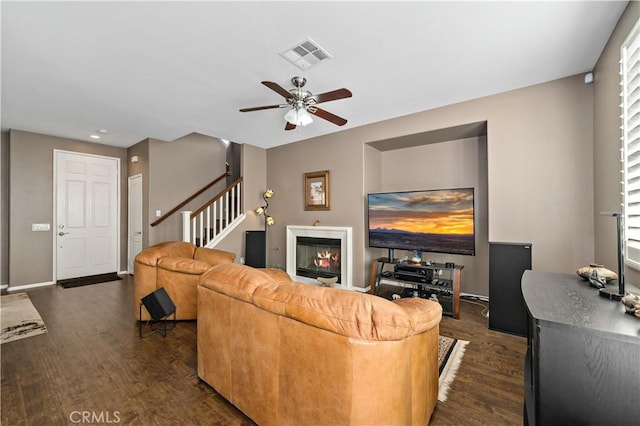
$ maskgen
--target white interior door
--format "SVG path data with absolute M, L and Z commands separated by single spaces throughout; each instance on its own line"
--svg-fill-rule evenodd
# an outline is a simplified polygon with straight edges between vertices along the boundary
M 142 228 L 143 215 L 142 208 L 142 175 L 130 176 L 128 182 L 128 241 L 128 272 L 133 275 L 134 267 L 133 268 L 135 256 L 142 250 L 143 229 Z
M 118 184 L 119 168 L 119 158 L 88 155 L 63 151 L 55 151 L 56 224 L 55 234 L 56 248 L 56 280 L 115 272 L 118 270 L 119 194 Z

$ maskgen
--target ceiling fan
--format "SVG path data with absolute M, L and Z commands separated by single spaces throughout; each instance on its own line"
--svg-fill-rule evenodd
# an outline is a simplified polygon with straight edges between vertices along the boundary
M 291 80 L 295 88 L 287 90 L 277 83 L 269 81 L 262 81 L 262 84 L 283 96 L 286 100 L 286 104 L 281 104 L 247 108 L 240 109 L 240 112 L 248 112 L 268 109 L 283 108 L 290 108 L 285 117 L 286 121 L 285 130 L 292 130 L 299 126 L 305 126 L 313 121 L 311 114 L 331 122 L 339 126 L 345 125 L 347 120 L 318 107 L 315 105 L 325 102 L 351 97 L 352 93 L 347 89 L 343 88 L 320 94 L 314 95 L 303 88 L 307 81 L 305 77 L 295 76 Z

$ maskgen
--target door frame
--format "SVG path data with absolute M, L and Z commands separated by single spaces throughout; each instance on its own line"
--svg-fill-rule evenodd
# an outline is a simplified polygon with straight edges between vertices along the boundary
M 56 230 L 58 229 L 57 202 L 58 193 L 57 189 L 58 171 L 57 163 L 59 154 L 68 154 L 89 157 L 116 160 L 116 174 L 117 178 L 116 193 L 116 232 L 116 244 L 114 250 L 116 250 L 116 270 L 119 274 L 121 262 L 120 256 L 121 234 L 121 162 L 119 157 L 115 157 L 58 149 L 53 149 L 53 180 L 52 184 L 53 202 L 52 217 L 53 215 L 52 238 L 52 250 L 53 248 L 52 258 L 53 262 L 52 267 L 52 281 L 54 285 L 57 281 L 57 247 Z
M 127 220 L 127 272 L 132 275 L 134 270 L 130 269 L 131 245 L 131 218 L 132 214 L 131 205 L 131 180 L 139 178 L 142 186 L 143 182 L 143 175 L 140 173 L 135 175 L 129 176 L 127 182 L 128 183 L 127 188 L 128 193 L 127 194 L 128 209 Z M 143 197 L 141 197 L 140 201 L 141 213 L 140 211 L 141 219 L 141 224 L 143 224 L 144 219 L 144 215 L 142 207 Z M 144 239 L 144 230 L 142 230 L 141 238 Z M 144 246 L 143 242 L 140 243 Z

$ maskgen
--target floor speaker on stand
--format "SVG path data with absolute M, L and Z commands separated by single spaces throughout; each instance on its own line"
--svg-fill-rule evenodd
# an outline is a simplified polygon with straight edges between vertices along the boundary
M 259 268 L 266 268 L 266 231 L 246 231 L 245 240 L 245 264 L 252 267 Z
M 522 336 L 526 336 L 528 331 L 528 316 L 521 288 L 521 281 L 524 271 L 532 269 L 531 253 L 533 246 L 529 243 L 495 243 L 489 242 L 489 329 Z
M 144 306 L 150 315 L 151 316 L 151 320 L 147 322 L 152 331 L 143 335 L 142 330 L 142 326 L 143 320 L 139 321 L 139 329 L 140 337 L 145 337 L 156 332 L 161 332 L 166 338 L 167 326 L 167 320 L 170 315 L 173 315 L 173 329 L 176 324 L 176 307 L 163 286 L 141 299 L 139 310 L 140 312 L 140 318 L 142 318 L 142 307 Z M 162 323 L 163 327 L 154 329 L 153 326 L 158 323 Z

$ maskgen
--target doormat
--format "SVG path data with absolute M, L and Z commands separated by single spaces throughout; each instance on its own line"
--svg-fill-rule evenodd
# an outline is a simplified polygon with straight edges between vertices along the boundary
M 443 336 L 439 336 L 438 354 L 439 376 L 439 385 L 438 402 L 445 402 L 447 399 L 447 395 L 450 387 L 454 380 L 462 360 L 468 341 L 460 340 Z
M 122 278 L 117 275 L 114 271 L 113 273 L 102 274 L 82 277 L 60 280 L 57 281 L 57 285 L 58 284 L 65 288 L 70 288 L 88 285 L 113 281 L 122 280 Z
M 0 298 L 0 320 L 2 327 L 0 338 L 0 343 L 2 344 L 21 339 L 47 333 L 47 329 L 40 315 L 33 305 L 27 293 L 18 293 L 2 296 Z

